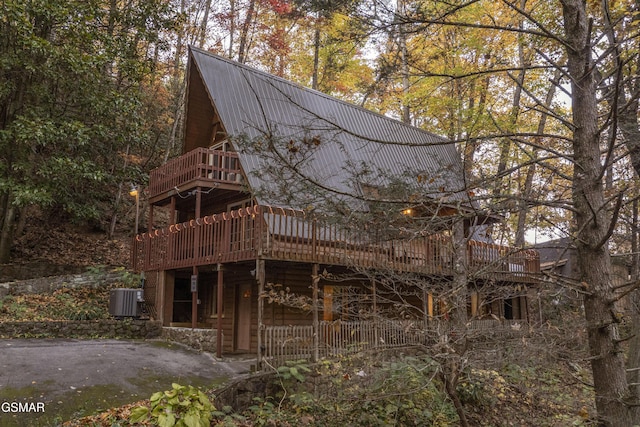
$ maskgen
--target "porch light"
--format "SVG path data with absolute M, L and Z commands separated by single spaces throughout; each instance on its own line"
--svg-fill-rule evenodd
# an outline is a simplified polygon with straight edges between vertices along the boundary
M 412 210 L 414 209 L 409 208 L 404 210 L 403 209 L 402 214 L 408 216 L 412 216 L 414 211 Z

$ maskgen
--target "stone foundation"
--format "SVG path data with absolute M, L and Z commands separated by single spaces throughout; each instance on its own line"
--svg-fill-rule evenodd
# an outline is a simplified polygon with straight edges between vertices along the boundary
M 34 279 L 0 283 L 0 299 L 7 295 L 15 295 L 34 294 L 49 293 L 63 287 L 73 288 L 86 287 L 99 287 L 117 283 L 122 283 L 130 273 L 122 269 L 116 269 L 109 271 L 90 273 L 86 272 L 81 274 L 76 274 L 48 277 L 42 277 Z
M 190 328 L 174 327 L 163 327 L 161 337 L 167 340 L 180 343 L 186 345 L 199 351 L 203 351 L 215 353 L 217 348 L 217 329 L 202 329 L 198 328 L 194 329 Z

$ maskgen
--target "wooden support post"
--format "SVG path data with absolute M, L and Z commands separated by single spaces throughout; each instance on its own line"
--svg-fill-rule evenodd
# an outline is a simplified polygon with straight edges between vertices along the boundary
M 263 296 L 264 292 L 266 276 L 265 267 L 265 261 L 261 259 L 256 259 L 256 279 L 258 286 L 258 321 L 257 350 L 257 366 L 260 370 L 262 366 L 262 355 L 264 324 L 264 300 Z
M 198 318 L 198 268 L 197 263 L 200 247 L 200 229 L 196 226 L 194 233 L 194 237 L 193 260 L 194 264 L 192 273 L 195 278 L 195 287 L 191 288 L 192 296 L 192 329 L 197 328 Z M 201 212 L 201 188 L 197 186 L 196 192 L 195 219 L 200 218 Z
M 197 328 L 197 308 L 198 290 L 197 292 L 198 286 L 198 266 L 193 266 L 192 272 L 191 283 L 192 305 L 192 320 L 191 325 L 192 329 Z
M 200 257 L 200 234 L 201 230 L 196 221 L 194 233 L 194 250 L 193 255 L 194 263 L 197 263 Z M 202 194 L 201 187 L 197 187 L 196 192 L 195 217 L 196 220 L 201 217 L 201 212 Z
M 424 329 L 427 330 L 429 326 L 430 314 L 429 307 L 430 309 L 429 298 L 429 293 L 426 284 L 423 288 L 423 293 L 422 297 L 423 307 Z
M 148 275 L 147 280 L 151 280 L 151 274 L 155 276 L 156 288 L 156 295 L 155 299 L 154 304 L 156 308 L 156 320 L 160 322 L 164 326 L 166 325 L 165 320 L 164 308 L 165 300 L 166 271 L 155 271 Z
M 314 349 L 313 358 L 313 362 L 317 362 L 319 359 L 319 323 L 318 290 L 318 286 L 320 278 L 319 275 L 319 266 L 316 262 L 312 266 L 312 295 L 313 303 L 312 301 L 313 317 L 313 343 Z
M 161 308 L 163 311 L 163 326 L 169 326 L 173 320 L 173 307 L 175 291 L 175 271 L 166 271 L 165 269 L 164 274 L 164 293 L 163 304 Z
M 149 208 L 148 221 L 147 227 L 149 232 L 153 230 L 154 228 L 154 206 L 153 204 L 149 204 Z
M 471 295 L 471 316 L 473 317 L 477 317 L 479 313 L 479 293 L 477 292 L 472 292 Z
M 174 233 L 169 233 L 168 240 L 167 256 L 166 263 L 171 264 L 174 260 L 175 252 L 174 254 L 175 249 L 174 247 L 175 241 L 175 237 Z M 176 224 L 177 217 L 176 214 L 176 197 L 172 195 L 170 204 L 169 221 L 170 225 Z
M 176 214 L 176 200 L 175 196 L 172 196 L 170 200 L 170 204 L 169 223 L 171 224 L 175 224 L 177 219 Z
M 216 356 L 221 359 L 222 355 L 222 341 L 223 337 L 222 330 L 223 306 L 223 265 L 218 263 L 217 268 L 217 315 Z

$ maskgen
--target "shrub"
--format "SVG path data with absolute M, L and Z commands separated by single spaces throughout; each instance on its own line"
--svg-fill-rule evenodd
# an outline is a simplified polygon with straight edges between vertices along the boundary
M 209 427 L 211 422 L 211 416 L 215 408 L 207 396 L 201 391 L 191 386 L 183 386 L 173 382 L 172 389 L 167 391 L 154 393 L 150 398 L 150 408 L 144 406 L 140 406 L 133 409 L 130 416 L 129 421 L 133 424 L 149 421 L 153 425 L 161 427 Z

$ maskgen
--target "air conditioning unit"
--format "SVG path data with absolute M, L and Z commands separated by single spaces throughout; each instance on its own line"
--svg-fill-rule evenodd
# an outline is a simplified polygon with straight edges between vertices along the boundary
M 118 288 L 110 290 L 109 314 L 115 317 L 138 317 L 140 314 L 140 303 L 143 302 L 143 289 L 136 289 Z

